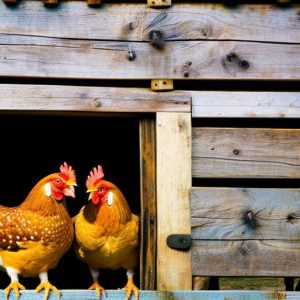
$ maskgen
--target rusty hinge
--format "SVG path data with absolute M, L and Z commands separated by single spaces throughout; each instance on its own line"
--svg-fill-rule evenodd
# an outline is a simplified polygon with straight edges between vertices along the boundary
M 187 234 L 172 234 L 167 237 L 167 241 L 166 241 L 169 248 L 173 249 L 182 250 L 189 250 L 191 247 L 191 235 Z

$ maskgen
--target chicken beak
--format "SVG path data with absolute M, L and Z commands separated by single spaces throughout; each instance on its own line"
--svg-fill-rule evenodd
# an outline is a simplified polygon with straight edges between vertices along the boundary
M 64 195 L 70 197 L 75 198 L 75 190 L 73 185 L 68 185 L 63 191 Z
M 98 191 L 97 190 L 97 188 L 92 188 L 94 187 L 90 188 L 87 188 L 89 189 L 85 192 L 89 193 L 89 197 L 88 200 L 92 199 L 94 195 L 94 192 Z
M 93 196 L 93 192 L 90 192 L 88 199 L 89 200 L 91 200 Z
M 72 180 L 69 180 L 65 183 L 69 186 L 77 186 L 77 185 L 76 181 Z

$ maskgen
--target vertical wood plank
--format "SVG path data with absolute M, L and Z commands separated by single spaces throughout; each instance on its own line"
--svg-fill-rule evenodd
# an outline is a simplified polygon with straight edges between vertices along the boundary
M 167 247 L 166 240 L 168 235 L 176 233 L 191 234 L 190 213 L 190 203 L 189 199 L 191 184 L 191 113 L 157 113 L 157 123 L 156 127 L 157 141 L 157 244 L 157 290 L 177 290 L 192 289 L 191 252 L 189 251 L 185 252 L 171 249 Z
M 140 120 L 140 155 L 141 189 L 141 240 L 140 263 L 140 288 L 144 290 L 156 290 L 156 227 L 157 223 L 156 218 L 156 158 L 155 123 L 155 119 L 146 118 Z

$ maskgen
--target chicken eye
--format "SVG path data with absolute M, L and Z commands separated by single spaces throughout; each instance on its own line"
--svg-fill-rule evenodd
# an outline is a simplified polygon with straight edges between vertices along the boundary
M 59 184 L 60 182 L 61 184 L 61 180 L 58 178 L 56 178 L 55 181 L 55 183 Z
M 101 187 L 97 190 L 100 192 L 104 190 L 104 187 Z

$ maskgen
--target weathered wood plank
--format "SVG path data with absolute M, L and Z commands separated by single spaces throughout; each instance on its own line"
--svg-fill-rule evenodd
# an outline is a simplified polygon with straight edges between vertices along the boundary
M 252 239 L 275 240 L 295 240 L 300 241 L 300 189 L 274 189 L 252 188 L 193 188 L 192 192 L 191 205 L 192 239 L 225 240 L 245 240 Z
M 141 232 L 140 239 L 141 239 L 140 262 L 140 288 L 148 290 L 156 290 L 156 262 L 157 232 L 156 191 L 156 144 L 155 121 L 154 119 L 147 118 L 140 120 L 140 159 L 141 189 L 141 222 L 140 226 Z
M 202 299 L 209 300 L 223 300 L 227 299 L 234 300 L 274 300 L 284 299 L 289 300 L 298 300 L 300 296 L 300 292 L 288 292 L 256 291 L 179 291 L 169 292 L 147 291 L 141 291 L 140 296 L 140 300 L 163 300 L 167 299 L 186 300 L 198 300 Z M 62 290 L 62 295 L 61 300 L 83 300 L 87 299 L 92 300 L 98 300 L 97 294 L 93 291 L 83 290 Z M 41 295 L 32 291 L 27 290 L 21 292 L 23 300 L 41 300 Z M 109 299 L 116 300 L 121 300 L 125 299 L 125 291 L 116 291 L 108 290 Z M 0 300 L 6 300 L 3 290 L 0 293 Z M 51 293 L 48 300 L 55 300 L 58 298 Z M 15 300 L 16 298 L 11 294 L 10 299 Z M 285 296 L 285 298 L 279 298 L 279 295 Z
M 148 89 L 122 88 L 92 87 L 66 86 L 32 85 L 0 84 L 0 110 L 27 110 L 66 111 L 99 112 L 149 112 L 172 111 L 178 111 L 189 112 L 191 108 L 190 105 L 190 96 L 181 92 L 163 93 L 152 92 Z
M 72 39 L 49 38 L 41 37 L 0 34 L 0 76 L 44 77 L 61 78 L 102 79 L 194 79 L 281 79 L 300 79 L 300 44 L 281 44 L 227 41 L 190 41 L 166 42 L 164 48 L 159 50 L 145 42 L 107 41 L 99 41 Z M 135 53 L 135 59 L 128 59 L 128 52 Z
M 149 32 L 153 30 L 162 30 L 166 40 L 212 39 L 229 40 L 262 41 L 292 43 L 300 43 L 300 32 L 298 11 L 300 6 L 294 5 L 288 9 L 282 9 L 272 5 L 242 5 L 232 8 L 219 4 L 193 3 L 195 4 L 177 4 L 167 10 L 147 8 L 144 3 L 126 4 L 111 4 L 107 3 L 100 9 L 90 9 L 84 2 L 76 1 L 65 1 L 59 6 L 50 10 L 44 8 L 41 1 L 21 1 L 18 6 L 13 8 L 7 7 L 1 2 L 0 7 L 0 32 L 6 34 L 69 38 L 121 40 L 136 41 L 147 41 Z
M 190 234 L 191 230 L 189 197 L 191 185 L 191 113 L 157 113 L 156 125 L 157 153 L 157 220 L 157 289 L 161 290 L 192 289 L 191 259 L 191 255 L 190 251 L 183 252 L 171 249 L 167 246 L 166 241 L 168 235 L 176 233 Z M 175 216 L 176 211 L 181 213 Z
M 191 91 L 192 101 L 192 117 L 197 118 L 239 118 L 243 117 L 250 118 L 300 118 L 300 92 L 242 92 L 196 91 Z
M 244 178 L 300 178 L 300 129 L 277 129 L 261 128 L 257 129 L 251 128 L 193 128 L 192 167 L 192 171 L 193 177 Z
M 300 249 L 300 241 L 295 242 L 283 240 L 281 241 L 261 240 L 228 241 L 214 240 L 194 240 L 192 248 L 192 257 L 193 275 L 204 276 L 276 276 L 280 277 L 285 276 L 300 276 L 300 261 L 299 257 Z

